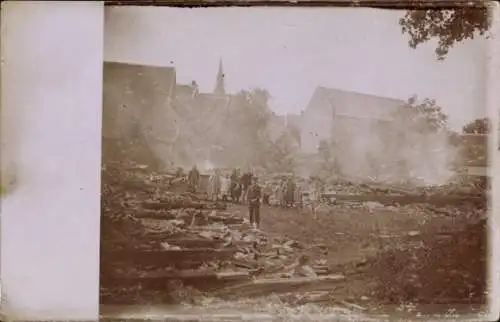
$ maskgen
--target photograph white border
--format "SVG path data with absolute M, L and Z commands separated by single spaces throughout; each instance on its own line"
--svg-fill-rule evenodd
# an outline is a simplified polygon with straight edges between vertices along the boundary
M 7 171 L 10 183 L 13 175 L 16 183 L 1 199 L 0 268 L 3 314 L 11 318 L 23 320 L 98 320 L 100 207 L 102 80 L 104 11 L 103 2 L 62 2 L 10 1 L 2 3 L 1 22 L 2 91 L 1 96 L 1 154 L 2 184 Z M 496 88 L 500 82 L 500 43 L 494 37 L 500 34 L 499 5 L 493 2 L 491 12 L 493 18 L 488 85 L 488 108 L 494 124 L 493 138 L 489 144 L 493 165 L 490 169 L 493 179 L 490 222 L 490 245 L 500 245 L 498 203 L 500 199 L 500 177 L 493 175 L 500 172 L 498 121 L 500 101 Z M 492 287 L 489 294 L 491 317 L 497 317 L 500 309 L 500 256 L 494 247 L 490 252 L 490 272 Z
M 103 36 L 104 14 L 103 2 L 81 2 L 9 1 L 2 2 L 1 15 L 2 94 L 1 98 L 2 126 L 2 165 L 15 164 L 15 188 L 2 196 L 1 211 L 1 264 L 0 268 L 3 297 L 3 315 L 12 320 L 98 320 L 99 268 L 101 137 Z

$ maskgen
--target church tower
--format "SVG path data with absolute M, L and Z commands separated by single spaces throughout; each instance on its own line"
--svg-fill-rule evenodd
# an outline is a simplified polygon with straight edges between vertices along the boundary
M 222 60 L 223 59 L 219 60 L 219 64 L 218 71 L 217 75 L 215 88 L 214 90 L 214 94 L 223 95 L 225 95 L 225 80 L 224 82 L 225 75 L 223 71 L 223 67 Z

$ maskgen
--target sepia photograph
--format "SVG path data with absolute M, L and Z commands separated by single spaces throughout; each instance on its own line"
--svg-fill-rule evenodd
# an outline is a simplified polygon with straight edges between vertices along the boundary
M 103 83 L 100 262 L 100 313 L 102 317 L 209 320 L 288 321 L 351 320 L 461 318 L 486 314 L 488 299 L 488 203 L 491 187 L 487 169 L 490 163 L 487 153 L 491 121 L 487 109 L 488 30 L 490 22 L 487 6 L 469 8 L 422 10 L 316 7 L 182 8 L 125 6 L 105 8 Z

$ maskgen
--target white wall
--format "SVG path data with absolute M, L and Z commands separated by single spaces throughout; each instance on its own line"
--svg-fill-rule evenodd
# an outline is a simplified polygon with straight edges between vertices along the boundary
M 17 185 L 2 199 L 1 218 L 1 276 L 4 314 L 13 319 L 51 320 L 96 320 L 98 316 L 100 186 L 103 26 L 104 11 L 101 2 L 10 2 L 3 2 L 1 14 L 2 34 L 2 161 L 2 166 L 16 165 L 9 170 L 17 177 Z

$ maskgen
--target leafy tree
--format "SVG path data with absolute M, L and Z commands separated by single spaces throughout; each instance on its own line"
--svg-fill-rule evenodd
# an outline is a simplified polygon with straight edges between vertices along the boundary
M 223 125 L 228 127 L 227 133 L 231 133 L 234 138 L 227 150 L 239 155 L 239 159 L 244 162 L 256 166 L 265 163 L 265 151 L 269 148 L 270 142 L 268 128 L 271 115 L 271 111 L 268 102 L 270 98 L 270 94 L 267 90 L 256 88 L 258 89 L 244 90 L 238 93 L 235 98 L 235 103 L 227 122 Z
M 438 59 L 443 60 L 449 51 L 455 44 L 468 39 L 472 39 L 478 36 L 485 36 L 491 25 L 491 20 L 488 15 L 488 10 L 485 4 L 479 3 L 472 7 L 456 8 L 446 10 L 432 9 L 409 10 L 404 17 L 400 19 L 399 23 L 402 33 L 406 34 L 410 37 L 409 42 L 410 47 L 415 49 L 421 44 L 435 38 L 438 42 L 435 52 Z
M 485 134 L 489 133 L 489 130 L 491 126 L 490 124 L 490 120 L 489 119 L 485 117 L 486 118 L 479 118 L 465 125 L 462 130 L 464 134 Z
M 447 115 L 443 112 L 442 108 L 432 99 L 426 98 L 420 101 L 416 95 L 412 95 L 401 108 L 396 111 L 394 117 L 396 121 L 391 123 L 391 138 L 388 143 L 384 148 L 387 154 L 393 156 L 394 164 L 402 173 L 407 172 L 412 168 L 409 162 L 408 151 L 401 147 L 413 147 L 418 150 L 422 147 L 423 142 L 434 137 L 438 133 L 449 132 L 447 119 Z
M 293 172 L 295 167 L 295 160 L 296 146 L 293 141 L 295 140 L 290 133 L 285 130 L 278 138 L 277 140 L 270 145 L 271 149 L 265 154 L 268 156 L 267 163 L 267 169 L 282 172 Z
M 418 96 L 414 95 L 408 99 L 408 100 L 402 109 L 397 110 L 396 115 L 396 119 L 400 122 L 402 122 L 400 128 L 406 131 L 412 130 L 423 134 L 432 133 L 448 129 L 448 116 L 443 111 L 442 107 L 438 106 L 435 99 L 426 98 L 421 101 L 418 101 Z

